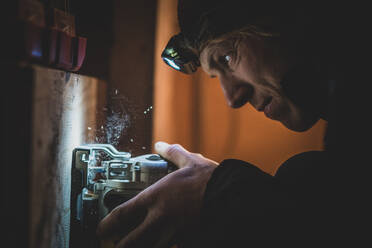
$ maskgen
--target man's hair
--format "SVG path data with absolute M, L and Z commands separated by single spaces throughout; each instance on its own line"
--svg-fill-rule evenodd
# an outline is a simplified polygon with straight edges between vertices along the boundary
M 215 42 L 219 40 L 223 40 L 227 38 L 240 36 L 269 37 L 276 36 L 284 32 L 288 32 L 288 28 L 293 20 L 292 16 L 296 14 L 288 8 L 284 3 L 286 1 L 270 0 L 182 0 L 178 0 L 178 20 L 180 28 L 185 40 L 185 46 L 190 49 L 199 54 L 203 48 L 211 42 Z

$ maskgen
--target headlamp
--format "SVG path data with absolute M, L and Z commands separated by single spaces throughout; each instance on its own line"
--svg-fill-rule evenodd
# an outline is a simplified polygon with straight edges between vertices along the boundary
M 169 41 L 167 45 L 161 55 L 164 62 L 174 69 L 182 72 L 186 74 L 191 74 L 195 72 L 200 65 L 198 57 L 189 49 L 185 46 L 185 42 L 182 34 L 181 33 L 172 37 Z

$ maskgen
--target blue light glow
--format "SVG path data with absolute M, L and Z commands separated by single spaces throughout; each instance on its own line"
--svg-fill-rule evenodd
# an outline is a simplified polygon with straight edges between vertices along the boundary
M 180 67 L 175 64 L 174 61 L 171 60 L 167 58 L 163 58 L 171 67 L 177 70 L 180 70 Z
M 38 58 L 42 57 L 42 54 L 40 49 L 36 48 L 34 49 L 33 49 L 31 53 L 33 57 L 37 57 Z

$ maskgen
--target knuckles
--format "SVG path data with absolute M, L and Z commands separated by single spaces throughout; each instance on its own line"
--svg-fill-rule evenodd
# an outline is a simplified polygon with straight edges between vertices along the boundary
M 182 152 L 183 147 L 181 145 L 177 144 L 174 144 L 170 145 L 166 151 L 166 154 L 170 157 L 174 157 L 175 155 L 176 154 L 180 152 L 181 150 Z
M 184 149 L 184 147 L 179 144 L 172 144 L 165 150 L 165 154 L 167 158 L 177 164 L 177 166 L 181 168 L 188 167 L 196 168 L 208 166 L 215 166 L 218 164 L 217 163 L 209 159 L 205 158 L 202 154 L 198 153 L 193 153 L 188 151 Z
M 202 154 L 198 153 L 192 153 L 193 155 L 200 158 L 204 158 L 204 156 Z

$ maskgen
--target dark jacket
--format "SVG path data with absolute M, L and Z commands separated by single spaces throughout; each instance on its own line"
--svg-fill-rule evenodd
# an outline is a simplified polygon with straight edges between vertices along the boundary
M 322 103 L 327 105 L 328 124 L 325 139 L 325 152 L 308 152 L 296 155 L 281 165 L 275 176 L 271 176 L 253 165 L 243 161 L 231 159 L 224 160 L 214 172 L 206 188 L 200 224 L 197 228 L 199 234 L 191 238 L 189 247 L 309 247 L 366 247 L 369 235 L 370 215 L 370 176 L 369 169 L 372 165 L 369 156 L 371 146 L 370 131 L 372 127 L 369 116 L 371 112 L 368 68 L 364 67 L 370 64 L 364 57 L 364 47 L 358 42 L 347 40 L 349 47 L 336 46 L 340 53 L 331 62 L 333 77 L 325 80 L 329 91 L 328 100 Z

